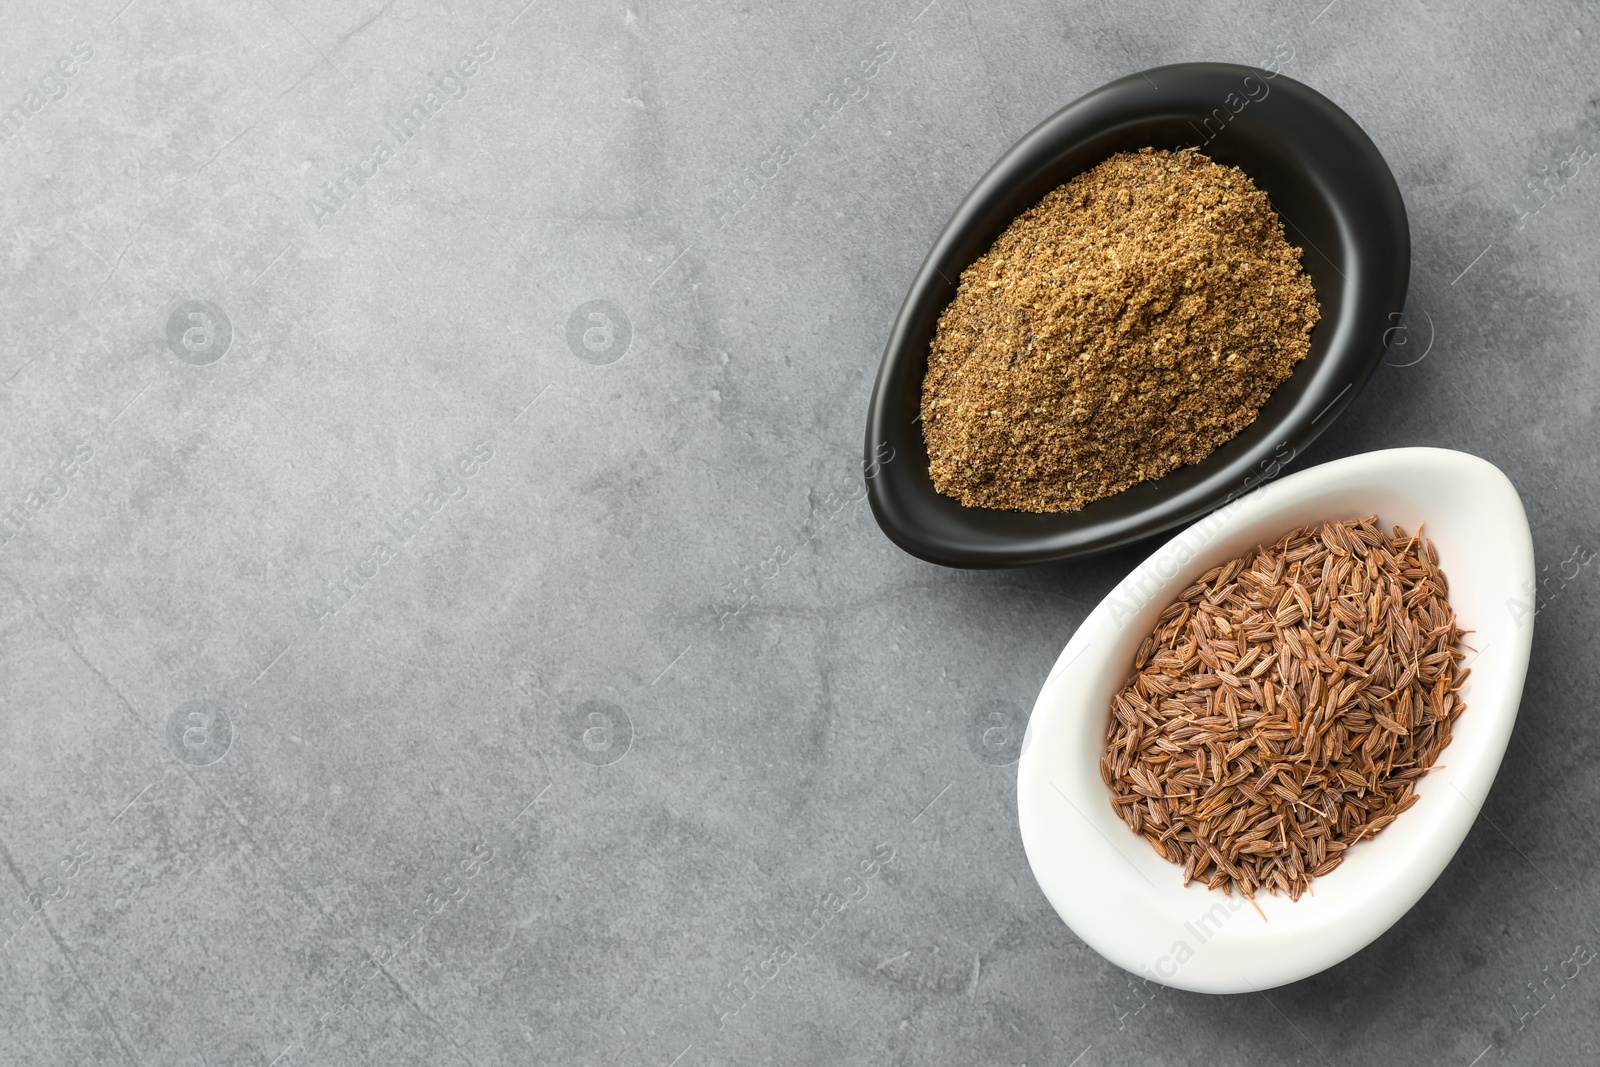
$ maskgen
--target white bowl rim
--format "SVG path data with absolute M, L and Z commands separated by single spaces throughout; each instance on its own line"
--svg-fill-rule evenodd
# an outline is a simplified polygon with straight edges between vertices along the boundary
M 1477 817 L 1504 754 L 1520 701 L 1532 639 L 1533 549 L 1526 517 L 1515 487 L 1496 466 L 1474 455 L 1439 448 L 1401 448 L 1359 454 L 1289 475 L 1236 499 L 1171 539 L 1131 572 L 1086 618 L 1063 650 L 1035 703 L 1017 772 L 1019 825 L 1029 863 L 1047 899 L 1075 933 L 1113 963 L 1152 981 L 1197 992 L 1228 993 L 1267 989 L 1306 977 L 1340 962 L 1380 936 L 1418 900 L 1448 864 Z M 1112 692 L 1127 676 L 1134 651 L 1167 603 L 1205 570 L 1305 523 L 1360 517 L 1376 511 L 1384 525 L 1425 523 L 1424 535 L 1435 541 L 1468 647 L 1471 675 L 1462 690 L 1465 709 L 1435 769 L 1418 781 L 1419 801 L 1381 833 L 1351 849 L 1345 862 L 1297 902 L 1261 892 L 1257 898 L 1266 923 L 1239 897 L 1181 884 L 1181 872 L 1115 816 L 1098 768 Z

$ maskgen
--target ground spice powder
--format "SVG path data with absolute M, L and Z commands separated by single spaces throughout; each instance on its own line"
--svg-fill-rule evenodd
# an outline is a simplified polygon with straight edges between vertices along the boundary
M 921 413 L 935 487 L 965 505 L 1041 512 L 1069 511 L 1201 459 L 1252 422 L 1272 392 L 1306 354 L 1320 311 L 1314 290 L 1267 197 L 1239 169 L 1220 165 L 1195 150 L 1120 153 L 1051 192 L 1013 222 L 986 253 L 962 273 L 956 296 L 939 319 L 923 387 Z

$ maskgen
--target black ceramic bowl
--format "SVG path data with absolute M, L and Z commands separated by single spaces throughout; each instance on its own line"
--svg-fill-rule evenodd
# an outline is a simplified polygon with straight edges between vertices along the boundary
M 871 400 L 866 436 L 868 500 L 882 529 L 901 548 L 932 563 L 968 567 L 1012 566 L 1070 559 L 1108 550 L 1192 521 L 1277 471 L 1319 435 L 1355 397 L 1383 356 L 1385 333 L 1399 321 L 1409 278 L 1410 244 L 1405 208 L 1395 181 L 1377 148 L 1351 118 L 1318 92 L 1286 77 L 1232 64 L 1194 63 L 1155 68 L 1105 85 L 1055 113 L 1004 154 L 960 204 L 913 280 L 888 342 Z M 1312 331 L 1310 353 L 1263 406 L 1256 421 L 1205 459 L 1072 512 L 1042 514 L 963 506 L 933 489 L 918 411 L 930 340 L 963 270 L 984 253 L 1012 220 L 1054 188 L 1118 152 L 1146 148 L 1197 147 L 1220 163 L 1237 166 L 1268 194 L 1316 289 L 1323 317 Z

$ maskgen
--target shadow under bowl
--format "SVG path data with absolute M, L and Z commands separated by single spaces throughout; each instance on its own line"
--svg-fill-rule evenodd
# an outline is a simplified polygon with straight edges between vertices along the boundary
M 1191 521 L 1273 475 L 1324 431 L 1353 399 L 1383 357 L 1386 334 L 1398 325 L 1409 280 L 1410 240 L 1404 204 L 1393 176 L 1377 148 L 1351 118 L 1321 94 L 1290 78 L 1232 64 L 1190 63 L 1156 68 L 1108 83 L 1055 113 L 1004 154 L 963 200 L 918 271 L 891 332 L 871 398 L 865 439 L 869 501 L 881 529 L 902 549 L 927 561 L 957 567 L 1015 566 L 1064 560 L 1105 552 Z M 1039 513 L 967 507 L 934 489 L 919 414 L 927 357 L 939 317 L 954 296 L 961 273 L 986 251 L 1013 220 L 1053 189 L 1117 153 L 1145 148 L 1198 148 L 1219 163 L 1238 167 L 1267 193 L 1316 290 L 1323 317 L 1312 331 L 1310 352 L 1263 406 L 1255 421 L 1204 459 L 1071 512 Z

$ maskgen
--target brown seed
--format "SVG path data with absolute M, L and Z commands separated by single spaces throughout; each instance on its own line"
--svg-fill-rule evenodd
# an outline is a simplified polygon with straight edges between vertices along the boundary
M 1380 831 L 1419 799 L 1413 787 L 1449 742 L 1451 726 L 1464 709 L 1458 695 L 1465 678 L 1461 637 L 1434 546 L 1416 533 L 1381 533 L 1375 517 L 1293 530 L 1274 543 L 1208 572 L 1161 615 L 1155 631 L 1142 643 L 1128 680 L 1114 698 L 1101 770 L 1119 816 L 1183 871 L 1183 879 L 1251 897 L 1259 887 L 1298 899 L 1313 879 L 1339 866 L 1349 846 Z

